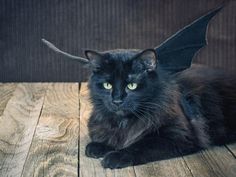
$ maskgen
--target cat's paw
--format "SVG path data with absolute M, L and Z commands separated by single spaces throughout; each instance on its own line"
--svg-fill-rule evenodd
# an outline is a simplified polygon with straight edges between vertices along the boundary
M 115 151 L 111 151 L 113 152 L 110 152 L 106 154 L 101 162 L 101 163 L 104 168 L 108 168 L 112 169 L 128 167 L 128 166 L 132 166 L 133 164 L 133 157 L 132 155 L 125 152 Z
M 110 151 L 112 151 L 112 148 L 103 144 L 95 142 L 93 142 L 89 143 L 86 147 L 85 154 L 87 157 L 95 158 L 99 158 L 102 157 L 107 153 Z

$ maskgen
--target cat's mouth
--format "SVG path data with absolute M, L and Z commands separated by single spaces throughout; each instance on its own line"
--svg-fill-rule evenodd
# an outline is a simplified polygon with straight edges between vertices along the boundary
M 112 107 L 110 106 L 108 109 L 112 112 L 118 116 L 123 116 L 127 114 L 127 110 L 122 109 L 121 107 L 116 107 L 118 106 Z
M 124 116 L 125 114 L 126 113 L 122 110 L 119 110 L 115 112 L 116 114 L 120 116 Z
M 122 106 L 118 106 L 110 104 L 109 106 L 106 106 L 109 111 L 117 115 L 118 116 L 124 116 L 130 113 L 129 109 L 128 109 L 125 107 L 121 105 Z

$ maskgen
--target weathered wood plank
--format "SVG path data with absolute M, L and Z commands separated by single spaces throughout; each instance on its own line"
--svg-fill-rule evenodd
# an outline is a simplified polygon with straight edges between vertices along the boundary
M 42 113 L 39 120 L 32 143 L 24 168 L 22 176 L 26 177 L 39 176 L 64 176 L 69 177 L 74 176 L 78 176 L 78 155 L 79 121 L 79 101 L 78 96 L 79 90 L 78 83 L 56 83 L 49 85 L 48 90 L 46 94 L 44 103 Z
M 22 171 L 30 146 L 40 113 L 43 104 L 45 92 L 46 92 L 47 84 L 40 84 L 42 83 L 34 84 L 28 84 L 24 83 L 22 84 L 18 84 L 12 96 L 6 105 L 6 106 L 0 119 L 0 176 L 9 176 L 16 177 L 21 176 Z M 9 87 L 13 87 L 14 90 L 14 85 Z M 11 92 L 5 92 L 10 93 Z
M 151 163 L 150 163 L 147 165 L 136 166 L 134 167 L 136 174 L 137 177 L 155 177 L 157 176 L 168 177 L 172 176 L 177 177 L 187 177 L 192 176 L 192 175 L 181 156 L 177 158 L 170 159 L 166 160 L 163 160 Z
M 145 166 L 135 167 L 136 175 L 142 177 L 156 176 L 157 174 L 161 176 L 193 176 L 197 177 L 202 176 L 207 177 L 224 176 L 231 177 L 236 176 L 236 163 L 235 159 L 229 151 L 224 147 L 215 147 L 208 150 L 202 151 L 201 152 L 186 156 L 182 156 L 185 162 L 191 173 L 188 172 L 185 165 L 181 164 L 180 158 L 163 161 L 153 163 L 153 166 L 154 170 L 149 167 Z
M 18 84 L 12 83 L 0 83 L 0 114 L 1 116 L 8 102 L 12 96 L 15 89 L 17 85 Z
M 184 156 L 184 158 L 187 164 L 191 170 L 193 176 L 200 177 L 198 176 L 211 177 L 224 176 L 231 177 L 236 176 L 236 160 L 233 156 L 228 150 L 228 149 L 223 146 L 221 147 L 213 147 L 207 150 L 201 151 L 201 152 L 186 156 Z
M 100 160 L 96 159 L 89 158 L 85 156 L 85 148 L 87 144 L 88 144 L 90 140 L 88 136 L 87 123 L 92 107 L 88 99 L 88 93 L 87 85 L 86 83 L 82 83 L 79 96 L 80 100 L 80 159 L 80 177 L 134 177 L 135 173 L 133 167 L 123 168 L 125 169 L 115 170 L 103 169 L 101 165 L 100 164 Z
M 236 176 L 236 161 L 234 156 L 223 146 L 221 147 L 214 147 L 208 150 L 202 151 L 201 152 L 186 156 L 183 156 L 184 161 L 185 165 L 181 163 L 182 161 L 180 158 L 167 160 L 153 163 L 153 169 L 150 170 L 150 166 L 148 167 L 144 165 L 139 167 L 135 167 L 136 175 L 142 177 L 156 176 L 157 174 L 161 176 L 175 176 L 195 176 L 197 177 L 202 176 L 206 177 L 225 176 Z M 186 165 L 190 172 L 186 169 Z

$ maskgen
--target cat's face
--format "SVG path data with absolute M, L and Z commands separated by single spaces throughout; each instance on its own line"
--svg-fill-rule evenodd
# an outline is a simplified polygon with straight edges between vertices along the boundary
M 93 73 L 90 79 L 90 84 L 91 95 L 94 106 L 102 111 L 108 111 L 114 113 L 118 115 L 123 115 L 131 113 L 137 113 L 138 109 L 149 97 L 151 93 L 153 81 L 156 76 L 156 55 L 154 50 L 149 49 L 142 52 L 137 50 L 118 50 L 101 53 L 99 53 L 92 51 L 87 51 L 86 54 L 90 61 L 92 67 Z

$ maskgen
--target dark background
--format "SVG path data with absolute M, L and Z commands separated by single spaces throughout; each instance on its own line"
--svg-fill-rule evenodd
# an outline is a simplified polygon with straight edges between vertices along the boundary
M 83 81 L 87 79 L 88 74 L 84 68 L 77 62 L 63 57 L 55 53 L 42 44 L 41 39 L 43 37 L 54 43 L 61 49 L 73 54 L 83 56 L 83 49 L 91 48 L 89 49 L 103 50 L 119 48 L 145 48 L 154 47 L 158 45 L 175 32 L 210 10 L 220 5 L 225 0 L 98 0 L 6 0 L 0 0 L 0 82 L 41 81 Z M 195 57 L 194 62 L 207 64 L 214 67 L 220 67 L 232 72 L 236 72 L 236 1 L 229 1 L 225 8 L 211 20 L 208 30 L 208 46 L 201 50 Z

